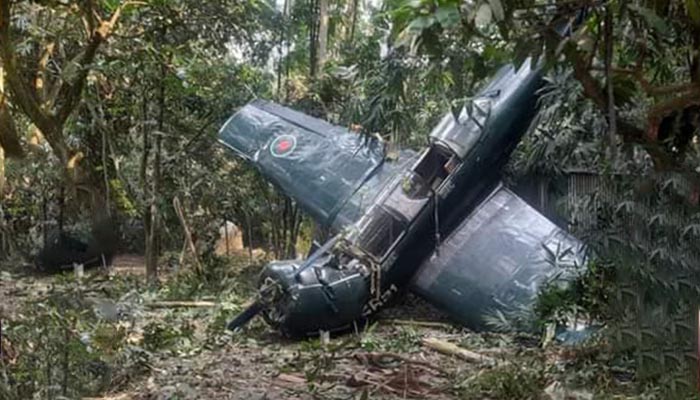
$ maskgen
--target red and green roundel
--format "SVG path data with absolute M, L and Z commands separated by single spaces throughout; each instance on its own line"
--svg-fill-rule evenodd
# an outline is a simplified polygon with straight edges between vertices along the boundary
M 275 157 L 284 157 L 292 153 L 296 147 L 296 137 L 291 135 L 281 135 L 274 139 L 275 140 L 271 143 L 270 150 L 271 154 Z

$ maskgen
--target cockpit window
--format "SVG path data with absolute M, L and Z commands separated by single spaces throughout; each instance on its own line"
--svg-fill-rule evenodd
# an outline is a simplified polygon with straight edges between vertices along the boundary
M 487 93 L 471 100 L 465 104 L 458 116 L 451 113 L 447 114 L 443 118 L 430 134 L 432 140 L 446 147 L 456 154 L 459 158 L 463 158 L 478 141 L 487 126 L 494 100 L 494 95 Z

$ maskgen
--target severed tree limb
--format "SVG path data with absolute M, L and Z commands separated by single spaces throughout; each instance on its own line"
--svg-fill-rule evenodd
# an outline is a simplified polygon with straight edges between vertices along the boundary
M 437 351 L 443 354 L 455 356 L 463 360 L 470 362 L 479 363 L 496 364 L 496 359 L 463 348 L 451 343 L 435 338 L 422 338 L 422 344 L 427 347 Z
M 454 329 L 454 326 L 448 323 L 433 321 L 407 320 L 395 319 L 388 319 L 384 320 L 379 320 L 393 325 L 413 326 L 420 327 L 438 328 L 445 329 Z
M 150 308 L 208 308 L 215 307 L 219 304 L 211 301 L 158 301 L 145 304 Z
M 182 210 L 181 204 L 178 198 L 174 196 L 173 201 L 173 205 L 184 231 L 186 240 L 191 252 L 192 252 L 198 272 L 203 272 L 203 269 L 197 254 L 196 248 L 194 244 L 189 226 L 186 221 L 183 209 Z

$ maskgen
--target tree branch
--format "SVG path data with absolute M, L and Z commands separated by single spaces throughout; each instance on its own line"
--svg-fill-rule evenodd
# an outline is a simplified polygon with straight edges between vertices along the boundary
M 35 91 L 32 86 L 23 80 L 21 73 L 17 69 L 15 56 L 16 52 L 12 45 L 10 31 L 10 24 L 11 6 L 9 1 L 0 1 L 0 55 L 5 69 L 7 85 L 12 95 L 13 103 L 20 107 L 25 114 L 29 117 L 36 126 L 43 131 L 52 129 L 52 122 L 49 116 L 42 110 Z
M 90 69 L 88 65 L 92 63 L 100 46 L 111 34 L 121 15 L 123 8 L 134 3 L 132 2 L 125 2 L 119 6 L 108 20 L 98 20 L 98 23 L 92 33 L 86 47 L 75 59 L 71 61 L 71 67 L 77 67 L 79 70 L 73 79 L 68 79 L 62 83 L 54 104 L 60 103 L 60 107 L 56 111 L 57 122 L 62 126 L 73 111 L 77 106 L 80 101 L 82 92 Z M 90 16 L 86 16 L 89 20 Z
M 618 74 L 630 75 L 636 80 L 637 80 L 641 87 L 647 94 L 652 96 L 677 95 L 684 94 L 688 92 L 696 91 L 700 90 L 700 82 L 691 82 L 661 86 L 653 86 L 643 75 L 643 71 L 636 69 L 613 67 L 611 72 Z M 592 66 L 591 70 L 604 72 L 606 67 Z
M 621 136 L 624 142 L 637 144 L 643 147 L 652 158 L 657 169 L 673 169 L 678 167 L 678 162 L 657 143 L 649 138 L 651 137 L 644 130 L 625 120 L 617 119 L 617 134 Z M 564 50 L 564 54 L 573 66 L 575 78 L 582 84 L 584 91 L 584 95 L 593 101 L 594 103 L 604 115 L 608 112 L 608 99 L 604 91 L 597 81 L 591 74 L 589 69 L 587 68 L 588 62 L 576 48 L 574 44 L 567 44 Z
M 55 116 L 58 124 L 62 126 L 79 103 L 81 96 L 89 71 L 88 65 L 93 61 L 100 45 L 103 41 L 103 37 L 95 31 L 91 37 L 90 41 L 84 50 L 76 57 L 70 61 L 68 68 L 79 68 L 74 78 L 68 75 L 66 80 L 62 82 L 55 99 L 51 102 L 59 107 L 55 111 Z
M 51 41 L 45 45 L 39 62 L 35 80 L 35 89 L 38 97 L 42 104 L 46 102 L 48 98 L 48 93 L 50 93 L 48 80 L 47 79 L 46 73 L 48 62 L 55 48 L 55 42 Z
M 583 87 L 585 96 L 592 100 L 601 111 L 605 112 L 607 108 L 607 99 L 602 89 L 595 78 L 590 73 L 587 67 L 588 63 L 583 57 L 580 52 L 576 49 L 574 44 L 568 42 L 564 49 L 564 53 L 567 59 L 569 59 L 573 66 L 575 78 L 580 81 Z
M 607 108 L 608 115 L 609 143 L 609 154 L 614 156 L 614 148 L 617 132 L 616 112 L 614 96 L 613 79 L 612 68 L 614 47 L 613 46 L 613 20 L 612 11 L 609 4 L 606 9 L 605 22 L 604 21 L 605 28 L 604 32 L 605 40 L 605 68 L 607 96 L 608 107 Z
M 700 105 L 700 90 L 696 87 L 694 91 L 687 92 L 685 96 L 675 97 L 656 104 L 649 110 L 648 114 L 649 126 L 648 135 L 651 140 L 656 140 L 658 136 L 658 129 L 659 125 L 663 119 L 675 111 L 682 110 L 690 106 L 696 105 Z
M 4 94 L 0 93 L 0 150 L 4 150 L 4 153 L 9 157 L 13 157 L 20 158 L 24 156 L 24 154 L 15 125 L 6 103 Z

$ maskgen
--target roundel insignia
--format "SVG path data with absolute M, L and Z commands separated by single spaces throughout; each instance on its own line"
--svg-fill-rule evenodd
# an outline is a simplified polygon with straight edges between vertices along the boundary
M 278 157 L 283 157 L 288 155 L 293 152 L 296 147 L 296 137 L 291 135 L 281 135 L 274 139 L 270 147 L 270 151 L 273 156 Z

